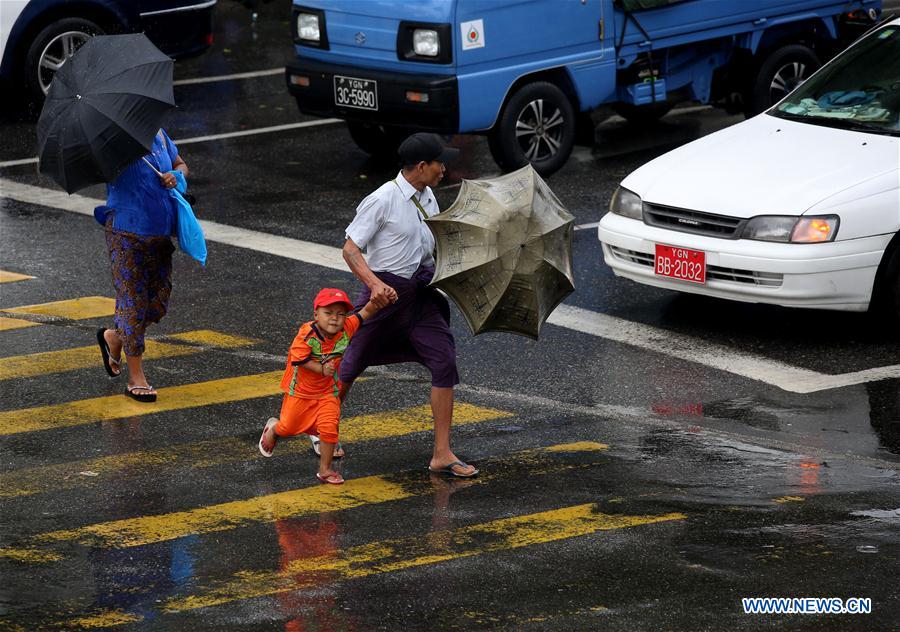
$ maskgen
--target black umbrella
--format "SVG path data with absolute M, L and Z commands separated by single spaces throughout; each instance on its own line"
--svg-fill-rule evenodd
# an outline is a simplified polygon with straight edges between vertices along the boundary
M 150 151 L 154 137 L 160 128 L 167 112 L 175 107 L 172 80 L 174 63 L 142 34 L 91 37 L 57 72 L 51 84 L 37 127 L 39 171 L 51 177 L 69 194 L 92 184 L 112 181 L 130 164 Z

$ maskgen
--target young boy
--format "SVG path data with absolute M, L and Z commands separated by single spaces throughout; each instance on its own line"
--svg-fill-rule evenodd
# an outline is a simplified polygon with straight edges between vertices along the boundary
M 331 467 L 337 441 L 340 412 L 338 366 L 351 337 L 356 333 L 363 321 L 376 313 L 378 309 L 371 300 L 357 313 L 351 313 L 354 307 L 344 291 L 327 287 L 318 293 L 314 301 L 314 319 L 302 325 L 289 350 L 286 368 L 281 383 L 284 396 L 279 419 L 271 418 L 267 421 L 258 444 L 262 456 L 271 457 L 278 438 L 304 433 L 318 436 L 320 440 L 320 461 L 316 477 L 321 483 L 342 484 L 345 480 Z

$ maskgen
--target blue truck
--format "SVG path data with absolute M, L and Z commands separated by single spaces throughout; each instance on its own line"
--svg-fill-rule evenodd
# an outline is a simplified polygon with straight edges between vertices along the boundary
M 753 115 L 771 106 L 878 19 L 882 4 L 877 0 L 293 0 L 292 27 L 296 56 L 285 68 L 288 89 L 304 114 L 345 119 L 354 142 L 367 153 L 390 155 L 412 131 L 432 131 L 447 135 L 462 133 L 485 134 L 493 157 L 504 171 L 530 164 L 546 176 L 564 165 L 578 139 L 594 142 L 590 112 L 605 104 L 635 124 L 658 119 L 680 100 L 714 103 Z

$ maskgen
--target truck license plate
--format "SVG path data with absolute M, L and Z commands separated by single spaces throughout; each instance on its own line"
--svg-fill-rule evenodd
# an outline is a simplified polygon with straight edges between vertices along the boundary
M 377 93 L 377 84 L 376 80 L 371 80 L 334 75 L 334 97 L 336 106 L 341 106 L 378 111 Z
M 684 248 L 655 244 L 655 271 L 656 275 L 702 284 L 706 281 L 706 264 L 704 252 Z

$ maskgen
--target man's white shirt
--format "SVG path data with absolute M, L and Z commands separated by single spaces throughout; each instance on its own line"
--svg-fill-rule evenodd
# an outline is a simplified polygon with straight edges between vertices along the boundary
M 409 279 L 420 265 L 434 265 L 433 252 L 435 244 L 433 235 L 423 220 L 422 214 L 412 199 L 414 195 L 429 218 L 439 213 L 438 205 L 431 188 L 427 187 L 420 193 L 406 180 L 400 171 L 394 181 L 388 181 L 364 199 L 357 207 L 356 216 L 346 230 L 346 237 L 351 240 L 362 250 L 366 251 L 369 269 L 378 272 L 388 272 Z

